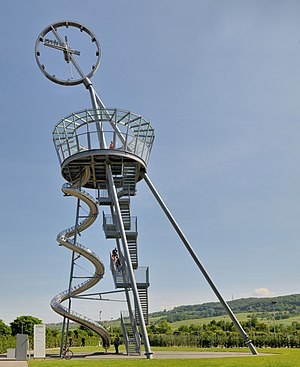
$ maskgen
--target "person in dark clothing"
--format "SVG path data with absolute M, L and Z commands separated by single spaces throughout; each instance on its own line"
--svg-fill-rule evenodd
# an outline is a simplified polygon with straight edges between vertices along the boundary
M 82 337 L 81 342 L 81 346 L 84 347 L 85 345 L 85 339 L 86 338 Z
M 119 349 L 118 351 L 119 346 L 121 343 L 120 338 L 117 336 L 114 340 L 114 345 L 116 353 L 117 354 L 119 353 Z

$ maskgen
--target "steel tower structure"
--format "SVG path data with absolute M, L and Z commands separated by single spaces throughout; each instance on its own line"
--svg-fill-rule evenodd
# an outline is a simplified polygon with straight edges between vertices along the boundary
M 104 264 L 94 252 L 77 242 L 78 234 L 93 224 L 99 212 L 98 206 L 106 206 L 109 210 L 109 215 L 103 212 L 103 227 L 106 237 L 114 239 L 116 243 L 116 251 L 111 260 L 111 269 L 115 286 L 124 290 L 128 307 L 128 317 L 121 316 L 122 329 L 127 352 L 140 352 L 141 344 L 138 328 L 139 324 L 144 344 L 146 358 L 153 358 L 146 329 L 148 314 L 148 299 L 149 275 L 148 268 L 140 267 L 138 263 L 137 240 L 137 218 L 130 215 L 130 198 L 136 194 L 136 183 L 144 180 L 168 218 L 195 262 L 240 333 L 253 354 L 257 354 L 254 346 L 217 288 L 148 176 L 147 167 L 154 139 L 154 130 L 150 122 L 140 115 L 116 108 L 106 108 L 92 85 L 90 78 L 98 68 L 100 61 L 100 46 L 96 37 L 88 28 L 77 22 L 71 21 L 62 21 L 53 24 L 44 29 L 38 37 L 35 48 L 35 56 L 39 67 L 46 77 L 55 83 L 67 86 L 83 84 L 90 94 L 92 107 L 69 115 L 59 121 L 53 132 L 53 140 L 61 167 L 61 174 L 67 182 L 62 189 L 65 194 L 77 198 L 76 220 L 74 226 L 59 233 L 57 239 L 60 245 L 72 250 L 72 257 L 69 286 L 67 290 L 54 297 L 51 302 L 51 307 L 64 317 L 64 332 L 68 335 L 68 320 L 74 320 L 96 331 L 102 339 L 104 347 L 110 344 L 109 334 L 101 325 L 71 310 L 71 299 L 95 285 L 104 276 Z M 84 257 L 93 263 L 95 270 L 94 274 L 79 285 L 73 287 L 74 266 L 79 256 Z M 55 73 L 45 64 L 50 60 L 56 69 L 62 61 L 62 68 Z M 96 198 L 89 193 L 87 189 L 94 189 L 97 193 Z M 83 216 L 81 212 L 83 203 L 88 208 Z M 78 41 L 79 36 L 85 38 L 84 43 Z M 63 306 L 62 302 L 68 300 L 68 307 Z M 78 46 L 74 48 L 72 42 L 78 42 Z M 87 52 L 82 51 L 88 45 Z

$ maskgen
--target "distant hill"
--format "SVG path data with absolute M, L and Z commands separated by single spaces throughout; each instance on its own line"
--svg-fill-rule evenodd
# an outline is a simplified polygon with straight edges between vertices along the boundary
M 242 313 L 254 313 L 262 318 L 265 317 L 272 317 L 275 309 L 275 319 L 286 319 L 296 315 L 300 315 L 300 294 L 294 294 L 285 296 L 262 298 L 245 298 L 233 300 L 228 302 L 229 306 L 235 314 Z M 165 320 L 172 323 L 185 320 L 207 318 L 225 315 L 227 314 L 219 302 L 211 302 L 202 304 L 178 306 L 168 311 L 155 312 L 148 315 L 150 318 L 158 320 Z M 50 329 L 61 329 L 61 323 L 46 324 Z M 76 323 L 70 322 L 70 330 L 79 327 L 80 325 Z M 119 319 L 115 319 L 113 326 L 119 326 Z M 108 321 L 106 319 L 103 323 L 108 323 L 112 324 L 112 320 Z
M 275 312 L 276 318 L 288 318 L 294 315 L 300 314 L 300 294 L 294 294 L 285 296 L 261 298 L 245 298 L 229 301 L 228 304 L 234 313 L 243 313 L 247 312 L 251 313 L 260 314 L 260 315 L 273 313 Z M 152 313 L 148 316 L 165 320 L 171 323 L 179 321 L 200 318 L 220 316 L 227 314 L 219 302 L 207 303 L 194 305 L 180 306 L 176 307 L 171 310 Z

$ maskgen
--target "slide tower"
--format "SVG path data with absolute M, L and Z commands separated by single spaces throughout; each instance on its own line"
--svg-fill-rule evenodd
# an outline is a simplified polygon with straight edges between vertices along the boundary
M 72 21 L 62 21 L 50 25 L 43 30 L 36 41 L 35 56 L 39 68 L 48 79 L 60 85 L 69 86 L 83 84 L 90 96 L 91 108 L 75 112 L 60 120 L 53 132 L 53 140 L 61 168 L 61 173 L 67 183 L 63 185 L 62 190 L 66 196 L 72 196 L 77 199 L 76 218 L 75 225 L 59 233 L 57 237 L 59 244 L 71 250 L 72 257 L 69 286 L 67 290 L 54 297 L 51 302 L 52 309 L 64 317 L 63 334 L 68 335 L 68 320 L 72 320 L 90 328 L 99 334 L 105 347 L 109 347 L 110 339 L 108 332 L 98 323 L 72 310 L 70 300 L 92 287 L 101 280 L 104 274 L 104 265 L 96 253 L 78 242 L 78 235 L 94 223 L 99 211 L 99 205 L 103 208 L 103 228 L 106 238 L 115 240 L 115 248 L 109 261 L 115 287 L 124 291 L 128 308 L 127 315 L 121 314 L 121 325 L 127 353 L 140 353 L 141 347 L 140 332 L 142 337 L 147 358 L 153 358 L 146 329 L 148 318 L 148 302 L 149 268 L 139 266 L 137 239 L 137 218 L 130 215 L 130 199 L 136 195 L 136 186 L 139 181 L 144 180 L 166 215 L 188 251 L 240 333 L 253 354 L 257 354 L 254 346 L 219 291 L 151 181 L 147 173 L 147 166 L 154 139 L 154 130 L 150 122 L 138 114 L 117 108 L 106 108 L 94 88 L 90 79 L 99 66 L 101 50 L 96 36 L 85 25 Z M 94 265 L 94 274 L 79 285 L 73 286 L 73 273 L 75 261 L 81 255 Z M 81 214 L 83 204 L 89 209 Z M 90 189 L 97 193 L 91 196 Z M 61 304 L 67 300 L 67 307 Z

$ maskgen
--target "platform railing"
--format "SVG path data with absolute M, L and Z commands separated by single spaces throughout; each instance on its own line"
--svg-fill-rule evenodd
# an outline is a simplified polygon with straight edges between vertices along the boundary
M 107 238 L 116 238 L 120 236 L 120 234 L 117 228 L 116 223 L 116 218 L 110 215 L 106 215 L 103 211 L 103 229 Z M 131 216 L 130 219 L 130 229 L 129 231 L 125 231 L 126 235 L 132 236 L 132 234 L 136 234 L 136 236 L 138 231 L 137 226 L 137 217 L 135 216 Z
M 138 287 L 149 287 L 150 283 L 149 276 L 149 267 L 144 266 L 140 266 L 135 270 L 134 270 L 136 281 Z
M 130 288 L 131 286 L 128 273 L 126 269 L 126 267 L 122 266 L 122 260 L 121 263 L 121 267 L 119 268 L 117 267 L 115 262 L 110 257 L 110 267 L 113 277 L 113 278 L 116 288 Z M 147 288 L 150 286 L 149 273 L 149 267 L 138 267 L 138 268 L 134 270 L 134 273 L 136 281 L 138 288 Z
M 71 156 L 78 153 L 91 150 L 97 150 L 101 149 L 99 138 L 99 126 L 100 124 L 107 146 L 107 150 L 124 151 L 135 155 L 140 158 L 147 164 L 154 139 L 154 130 L 149 122 L 142 117 L 131 112 L 119 109 L 87 109 L 70 115 L 62 119 L 55 127 L 53 134 L 53 141 L 56 149 L 60 164 L 66 159 Z
M 129 288 L 130 286 L 130 282 L 129 278 L 128 273 L 126 270 L 126 267 L 122 266 L 122 262 L 120 268 L 118 269 L 116 264 L 111 257 L 110 260 L 110 267 L 113 277 L 114 283 L 116 288 Z

